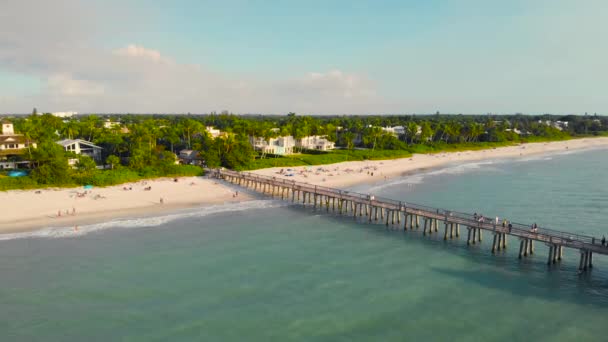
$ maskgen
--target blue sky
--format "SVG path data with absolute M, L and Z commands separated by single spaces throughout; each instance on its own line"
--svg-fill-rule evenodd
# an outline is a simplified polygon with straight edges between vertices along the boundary
M 521 0 L 331 1 L 295 1 L 95 0 L 4 0 L 0 5 L 0 113 L 27 112 L 36 107 L 43 111 L 117 112 L 201 112 L 227 110 L 240 113 L 418 113 L 440 112 L 465 113 L 558 113 L 607 112 L 608 98 L 604 96 L 603 83 L 608 77 L 605 65 L 608 49 L 603 42 L 608 32 L 608 5 L 598 0 Z

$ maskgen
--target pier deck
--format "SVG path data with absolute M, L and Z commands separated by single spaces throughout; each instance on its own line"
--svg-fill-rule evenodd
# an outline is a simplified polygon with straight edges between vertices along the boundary
M 594 253 L 608 255 L 608 246 L 602 246 L 600 241 L 595 237 L 540 227 L 533 231 L 531 225 L 512 222 L 507 226 L 490 218 L 483 220 L 472 214 L 437 208 L 349 191 L 254 174 L 250 173 L 216 169 L 210 171 L 213 176 L 261 192 L 287 199 L 291 196 L 291 202 L 300 201 L 331 210 L 344 214 L 350 212 L 352 216 L 368 218 L 370 222 L 380 220 L 388 226 L 403 223 L 403 230 L 421 228 L 420 219 L 424 220 L 422 226 L 424 235 L 438 233 L 440 221 L 444 227 L 444 239 L 460 237 L 460 226 L 467 227 L 467 244 L 481 243 L 482 239 L 482 232 L 491 233 L 493 237 L 492 252 L 507 248 L 507 236 L 511 236 L 519 240 L 519 258 L 534 254 L 534 242 L 545 243 L 549 248 L 548 264 L 558 263 L 563 258 L 563 248 L 572 248 L 580 251 L 579 271 L 585 271 L 593 267 L 592 258 Z

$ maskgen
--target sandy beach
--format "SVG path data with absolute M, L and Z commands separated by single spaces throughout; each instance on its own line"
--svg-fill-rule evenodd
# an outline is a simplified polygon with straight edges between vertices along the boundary
M 87 190 L 83 188 L 30 190 L 0 192 L 0 201 L 4 204 L 0 220 L 0 233 L 9 233 L 31 231 L 46 227 L 68 227 L 108 221 L 115 218 L 130 217 L 155 216 L 186 208 L 251 200 L 252 196 L 240 192 L 238 197 L 234 197 L 235 192 L 239 188 L 231 188 L 225 184 L 214 180 L 200 177 L 184 177 L 175 182 L 174 179 L 157 179 L 103 188 L 95 188 Z M 388 179 L 452 163 L 510 158 L 525 158 L 530 156 L 595 148 L 608 148 L 608 138 L 587 138 L 559 142 L 526 144 L 487 150 L 419 155 L 414 155 L 410 158 L 379 161 L 359 161 L 307 167 L 283 168 L 272 168 L 253 171 L 259 174 L 333 187 L 345 187 L 357 184 L 381 182 Z
M 542 143 L 531 143 L 485 150 L 430 154 L 416 154 L 409 158 L 387 160 L 346 162 L 327 165 L 319 165 L 307 167 L 296 167 L 292 168 L 280 167 L 253 171 L 258 174 L 293 180 L 331 187 L 344 187 L 358 184 L 379 182 L 392 178 L 410 174 L 416 171 L 440 167 L 447 164 L 463 162 L 510 158 L 525 158 L 536 155 L 573 151 L 584 149 L 601 148 L 608 148 L 608 136 L 599 138 L 592 138 L 576 139 L 565 141 Z
M 172 179 L 156 179 L 102 188 L 94 188 L 86 190 L 82 187 L 66 189 L 21 190 L 0 192 L 0 201 L 4 204 L 0 220 L 0 233 L 10 233 L 34 230 L 45 227 L 69 227 L 107 221 L 114 218 L 125 217 L 138 217 L 152 214 L 157 215 L 185 208 L 207 205 L 249 200 L 251 198 L 242 192 L 234 198 L 235 190 L 213 180 L 200 177 L 182 177 L 176 182 Z

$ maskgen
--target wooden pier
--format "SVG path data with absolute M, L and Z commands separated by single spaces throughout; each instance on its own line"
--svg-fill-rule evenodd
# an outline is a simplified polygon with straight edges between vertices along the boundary
M 471 214 L 435 208 L 343 190 L 249 173 L 222 169 L 208 170 L 213 177 L 220 178 L 232 183 L 258 192 L 294 202 L 311 205 L 318 208 L 366 220 L 405 230 L 422 229 L 423 235 L 440 234 L 440 223 L 442 227 L 444 240 L 459 238 L 462 226 L 466 230 L 467 244 L 473 245 L 481 243 L 484 231 L 492 237 L 491 253 L 507 249 L 509 235 L 519 242 L 519 258 L 525 258 L 535 254 L 534 243 L 542 243 L 550 247 L 547 262 L 550 266 L 562 260 L 564 247 L 580 251 L 579 272 L 589 271 L 593 266 L 593 253 L 608 255 L 608 246 L 602 246 L 599 240 L 594 237 L 538 227 L 534 232 L 529 225 L 510 222 L 511 226 L 505 226 L 500 222 L 496 223 L 494 219 L 488 218 L 484 221 Z

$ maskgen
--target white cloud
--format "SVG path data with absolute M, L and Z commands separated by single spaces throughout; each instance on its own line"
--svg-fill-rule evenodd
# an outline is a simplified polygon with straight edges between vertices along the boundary
M 104 86 L 87 80 L 81 80 L 73 79 L 71 75 L 67 74 L 53 74 L 48 79 L 48 89 L 50 94 L 56 94 L 60 96 L 70 97 L 79 96 L 77 97 L 88 96 L 104 96 Z
M 3 94 L 0 112 L 28 112 L 29 108 L 36 107 L 43 111 L 61 111 L 67 108 L 81 112 L 205 112 L 224 109 L 242 113 L 263 112 L 269 113 L 302 112 L 364 112 L 371 109 L 369 101 L 375 98 L 371 82 L 360 76 L 338 70 L 288 77 L 278 81 L 269 81 L 262 75 L 254 78 L 225 75 L 211 70 L 203 65 L 183 64 L 157 50 L 133 43 L 111 51 L 92 46 L 103 21 L 98 13 L 107 9 L 90 7 L 87 3 L 76 0 L 57 0 L 46 2 L 31 0 L 0 0 L 0 69 L 39 80 L 43 84 L 27 94 Z
M 128 57 L 133 58 L 143 59 L 155 62 L 159 62 L 170 63 L 168 59 L 161 57 L 160 51 L 149 49 L 144 48 L 146 47 L 136 45 L 132 44 L 124 48 L 119 49 L 114 51 L 114 55 L 115 54 L 119 56 L 124 56 Z

